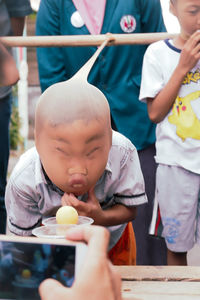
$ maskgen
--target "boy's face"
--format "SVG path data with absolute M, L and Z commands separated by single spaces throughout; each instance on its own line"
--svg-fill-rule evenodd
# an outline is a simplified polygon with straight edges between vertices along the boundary
M 77 196 L 86 193 L 90 188 L 94 186 L 103 173 L 107 164 L 108 156 L 111 145 L 111 132 L 103 122 L 95 120 L 93 120 L 87 123 L 83 120 L 78 120 L 71 123 L 59 125 L 55 127 L 45 126 L 42 131 L 39 138 L 36 141 L 36 146 L 40 156 L 41 161 L 46 172 L 51 181 L 62 190 L 67 193 L 72 193 Z
M 190 37 L 195 31 L 200 30 L 200 1 L 198 0 L 172 0 L 171 3 L 170 9 L 173 14 L 178 18 L 181 28 L 181 32 L 185 37 L 186 39 Z

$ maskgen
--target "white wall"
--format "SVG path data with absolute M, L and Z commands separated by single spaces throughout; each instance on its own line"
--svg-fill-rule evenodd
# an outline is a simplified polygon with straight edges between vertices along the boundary
M 169 0 L 160 0 L 163 12 L 163 15 L 166 27 L 168 32 L 172 33 L 176 33 L 180 31 L 180 27 L 176 17 L 172 15 L 169 11 Z

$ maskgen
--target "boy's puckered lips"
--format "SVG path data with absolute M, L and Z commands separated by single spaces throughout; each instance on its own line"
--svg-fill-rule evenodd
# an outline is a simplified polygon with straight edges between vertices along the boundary
M 68 181 L 70 187 L 75 188 L 82 188 L 86 186 L 87 185 L 87 181 L 85 175 L 79 174 L 74 174 L 70 176 L 69 181 L 69 183 Z

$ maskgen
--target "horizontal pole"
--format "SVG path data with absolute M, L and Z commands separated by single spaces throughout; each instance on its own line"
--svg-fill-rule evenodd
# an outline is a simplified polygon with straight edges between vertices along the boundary
M 79 46 L 100 46 L 108 36 L 108 35 L 112 38 L 108 44 L 108 46 L 116 45 L 149 44 L 156 41 L 165 39 L 169 38 L 173 38 L 178 34 L 174 34 L 159 32 L 161 33 L 155 33 L 121 34 L 110 34 L 90 35 L 76 35 L 54 36 L 31 36 L 23 37 L 25 36 L 20 37 L 18 36 L 0 37 L 0 41 L 6 46 L 13 47 L 65 47 L 72 46 L 70 47 Z

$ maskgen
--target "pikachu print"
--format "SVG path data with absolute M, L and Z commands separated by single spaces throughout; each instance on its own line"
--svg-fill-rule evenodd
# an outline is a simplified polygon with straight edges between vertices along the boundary
M 193 101 L 199 98 L 200 96 L 200 91 L 196 91 L 192 93 L 191 93 L 184 97 L 177 97 L 173 106 L 172 110 L 172 114 L 168 117 L 168 121 L 172 124 L 176 125 L 176 133 L 184 142 L 186 138 L 191 138 L 193 139 L 200 140 L 200 121 L 197 117 L 191 105 L 191 101 Z

